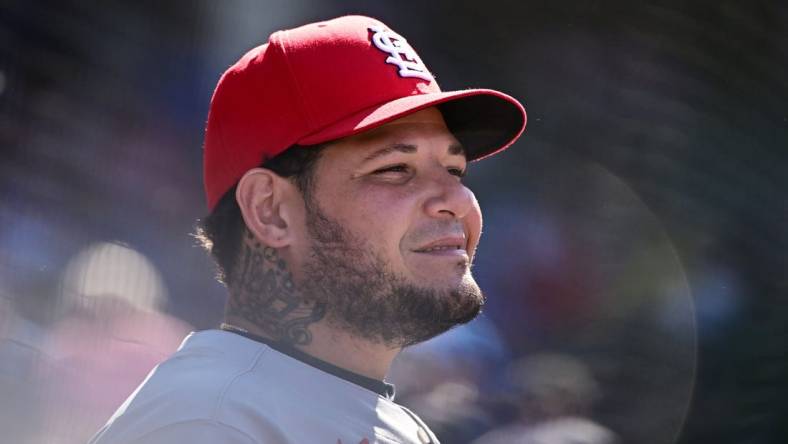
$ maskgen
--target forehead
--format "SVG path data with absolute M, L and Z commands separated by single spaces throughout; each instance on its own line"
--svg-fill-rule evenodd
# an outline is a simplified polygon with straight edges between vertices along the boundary
M 416 151 L 424 154 L 451 155 L 462 155 L 463 151 L 458 141 L 448 129 L 441 113 L 437 108 L 431 107 L 392 121 L 369 131 L 334 141 L 329 144 L 325 151 L 329 158 L 336 157 L 343 157 L 353 164 L 361 163 L 370 154 L 387 146 L 398 144 L 412 145 L 416 147 Z

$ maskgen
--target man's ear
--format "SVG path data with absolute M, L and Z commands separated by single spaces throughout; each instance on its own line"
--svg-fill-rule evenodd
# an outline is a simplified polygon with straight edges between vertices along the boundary
M 239 182 L 236 191 L 236 199 L 247 227 L 258 240 L 268 246 L 275 248 L 285 247 L 291 243 L 293 221 L 288 199 L 292 199 L 295 185 L 270 170 L 263 168 L 255 168 L 246 172 Z

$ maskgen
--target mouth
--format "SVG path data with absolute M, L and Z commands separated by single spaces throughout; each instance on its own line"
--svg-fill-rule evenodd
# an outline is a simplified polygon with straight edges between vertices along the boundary
M 463 256 L 467 257 L 467 249 L 465 237 L 447 237 L 429 243 L 412 251 L 421 254 L 436 256 L 458 257 Z

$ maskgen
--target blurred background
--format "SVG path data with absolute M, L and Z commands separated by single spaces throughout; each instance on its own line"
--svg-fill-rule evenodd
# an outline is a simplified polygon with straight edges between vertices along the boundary
M 155 365 L 171 353 L 190 330 L 217 327 L 225 296 L 209 259 L 190 237 L 196 220 L 205 215 L 201 178 L 201 143 L 210 95 L 221 72 L 249 48 L 265 42 L 272 31 L 349 13 L 377 16 L 410 41 L 445 90 L 472 87 L 498 88 L 522 99 L 530 116 L 525 136 L 508 152 L 472 166 L 467 181 L 479 198 L 487 222 L 474 272 L 489 300 L 479 320 L 401 354 L 389 377 L 398 386 L 398 400 L 416 410 L 446 443 L 785 443 L 788 439 L 788 229 L 788 4 L 780 1 L 421 1 L 122 1 L 100 7 L 77 1 L 1 0 L 0 5 L 0 430 L 6 443 L 84 443 Z

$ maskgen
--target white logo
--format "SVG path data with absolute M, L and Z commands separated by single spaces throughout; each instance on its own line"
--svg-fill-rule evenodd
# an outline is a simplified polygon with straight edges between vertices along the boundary
M 368 29 L 373 31 L 372 41 L 377 48 L 391 55 L 384 62 L 395 65 L 399 68 L 398 74 L 402 77 L 415 77 L 430 81 L 434 81 L 433 77 L 414 50 L 407 42 L 405 38 L 392 31 L 379 26 L 373 26 Z

